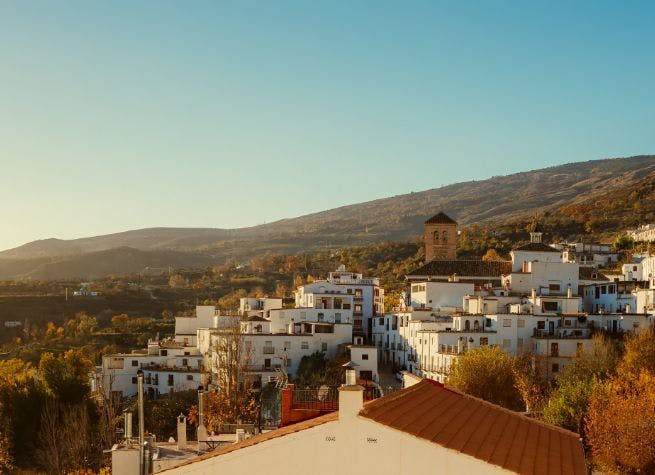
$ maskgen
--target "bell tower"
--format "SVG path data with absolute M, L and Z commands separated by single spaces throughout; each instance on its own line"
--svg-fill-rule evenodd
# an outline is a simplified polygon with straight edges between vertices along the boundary
M 424 237 L 426 262 L 437 260 L 456 260 L 457 230 L 457 222 L 442 212 L 440 212 L 428 220 L 424 224 Z

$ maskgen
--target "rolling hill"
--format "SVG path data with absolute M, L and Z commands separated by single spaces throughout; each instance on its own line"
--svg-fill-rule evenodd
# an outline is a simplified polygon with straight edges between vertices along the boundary
M 44 279 L 64 277 L 88 277 L 114 273 L 127 273 L 147 266 L 160 267 L 190 267 L 222 262 L 229 258 L 244 259 L 269 251 L 293 254 L 298 252 L 367 244 L 383 241 L 399 241 L 412 239 L 421 234 L 424 220 L 439 210 L 444 210 L 462 225 L 486 223 L 506 223 L 523 219 L 535 214 L 590 207 L 598 200 L 629 194 L 633 188 L 655 180 L 655 155 L 650 155 L 573 163 L 483 180 L 458 183 L 438 188 L 350 205 L 321 212 L 247 228 L 233 229 L 191 228 L 151 228 L 71 240 L 50 239 L 35 241 L 0 253 L 0 277 L 11 278 L 20 276 Z

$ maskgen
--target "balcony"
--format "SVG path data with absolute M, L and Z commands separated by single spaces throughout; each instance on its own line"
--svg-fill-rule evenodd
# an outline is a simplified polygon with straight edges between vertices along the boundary
M 577 328 L 569 329 L 558 328 L 553 330 L 539 329 L 533 329 L 533 338 L 550 339 L 586 339 L 591 337 L 592 330 L 588 328 L 582 329 L 575 329 Z
M 275 348 L 271 346 L 266 346 L 264 347 L 263 348 L 263 354 L 274 354 L 275 352 Z
M 443 354 L 454 355 L 459 355 L 465 353 L 465 350 L 460 351 L 458 345 L 445 345 L 441 344 L 439 349 L 439 353 Z

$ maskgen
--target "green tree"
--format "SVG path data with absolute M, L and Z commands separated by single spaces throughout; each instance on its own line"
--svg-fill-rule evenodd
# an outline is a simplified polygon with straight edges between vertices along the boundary
M 513 359 L 498 346 L 484 346 L 469 351 L 454 361 L 448 380 L 448 384 L 458 390 L 513 410 L 519 410 L 523 408 L 522 398 L 516 387 L 516 382 Z
M 56 357 L 51 353 L 44 353 L 41 358 L 39 365 L 39 375 L 50 395 L 61 402 L 71 404 L 81 402 L 88 398 L 90 391 L 89 378 L 88 374 L 92 367 L 92 362 L 79 350 L 72 349 L 67 351 L 62 355 Z

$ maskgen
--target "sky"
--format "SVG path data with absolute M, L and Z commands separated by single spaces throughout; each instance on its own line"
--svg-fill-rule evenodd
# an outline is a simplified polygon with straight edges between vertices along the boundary
M 50 236 L 66 239 L 154 226 L 235 227 L 254 225 L 392 195 L 576 161 L 655 153 L 655 2 L 557 1 L 276 1 L 0 0 L 0 250 Z

